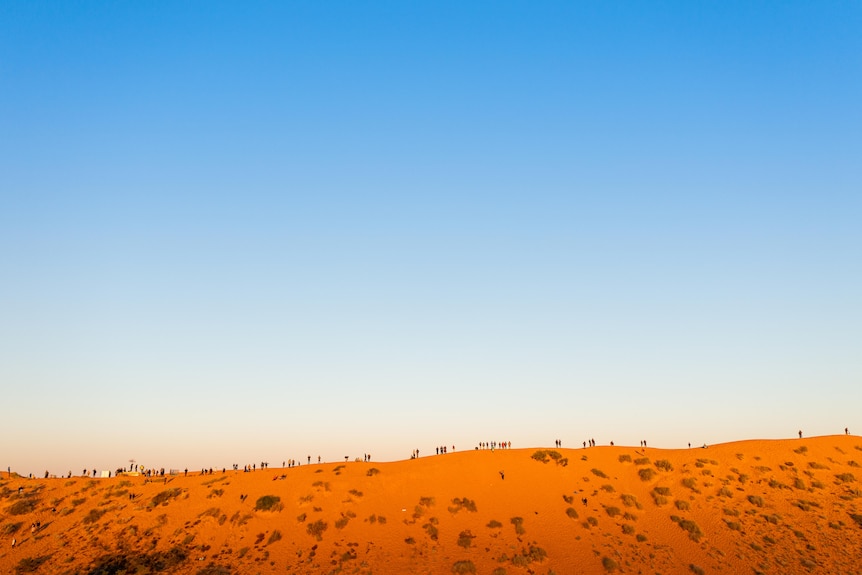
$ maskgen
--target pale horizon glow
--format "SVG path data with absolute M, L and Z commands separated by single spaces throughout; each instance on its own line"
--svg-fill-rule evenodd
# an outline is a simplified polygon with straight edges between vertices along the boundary
M 462 452 L 484 441 L 512 441 L 514 448 L 596 442 L 674 448 L 749 439 L 857 433 L 862 429 L 862 46 L 862 6 L 853 4 L 629 3 L 232 3 L 64 4 L 11 1 L 0 7 L 0 308 L 1 469 L 38 475 L 122 468 L 131 458 L 148 467 L 200 469 L 307 458 L 397 460 L 447 444 Z

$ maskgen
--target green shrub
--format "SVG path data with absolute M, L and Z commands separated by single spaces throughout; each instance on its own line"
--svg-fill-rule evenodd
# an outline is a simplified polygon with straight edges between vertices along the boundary
M 28 514 L 34 511 L 38 501 L 30 498 L 25 498 L 17 501 L 7 509 L 11 515 L 21 515 Z
M 470 530 L 463 530 L 459 535 L 457 543 L 460 546 L 466 549 L 470 548 L 472 546 L 472 542 L 475 537 Z
M 256 511 L 278 511 L 284 507 L 280 502 L 280 497 L 272 495 L 265 495 L 257 499 L 254 509 Z
M 86 524 L 93 523 L 97 522 L 107 511 L 103 509 L 91 509 L 87 515 L 82 519 L 82 523 Z
M 15 573 L 18 574 L 36 572 L 49 558 L 49 556 L 40 556 L 38 557 L 30 557 L 21 559 L 15 567 Z
M 517 535 L 522 535 L 526 532 L 523 526 L 523 517 L 513 517 L 510 520 L 510 524 L 514 525 L 515 529 Z
M 762 507 L 763 505 L 763 501 L 762 497 L 753 495 L 748 495 L 747 500 L 753 505 L 754 505 L 758 507 Z
M 179 496 L 182 492 L 182 490 L 178 488 L 173 488 L 168 490 L 163 491 L 158 494 L 151 500 L 150 507 L 156 507 L 163 504 L 167 504 L 170 500 Z
M 453 564 L 451 571 L 457 575 L 461 575 L 476 574 L 476 568 L 472 561 L 466 560 L 461 560 L 463 561 L 458 561 Z
M 322 541 L 322 535 L 328 527 L 327 523 L 321 520 L 318 520 L 313 523 L 309 523 L 306 529 L 308 534 L 314 536 L 318 541 Z

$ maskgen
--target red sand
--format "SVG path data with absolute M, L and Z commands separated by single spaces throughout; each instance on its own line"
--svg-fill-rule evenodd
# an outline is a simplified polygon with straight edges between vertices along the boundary
M 525 573 L 700 573 L 862 573 L 862 468 L 862 439 L 849 435 L 797 440 L 749 441 L 685 450 L 621 447 L 552 450 L 544 463 L 533 457 L 537 449 L 462 452 L 391 463 L 322 464 L 288 469 L 181 476 L 146 483 L 143 477 L 47 479 L 0 478 L 0 571 L 72 574 L 136 572 L 223 575 L 227 573 L 474 573 L 493 575 Z M 273 511 L 255 510 L 257 499 L 268 495 L 280 498 Z M 318 539 L 308 531 L 317 520 L 327 526 Z M 155 505 L 156 496 L 172 489 L 175 496 Z

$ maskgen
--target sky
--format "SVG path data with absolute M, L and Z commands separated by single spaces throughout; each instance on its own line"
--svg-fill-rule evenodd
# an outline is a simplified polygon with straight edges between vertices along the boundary
M 0 468 L 37 474 L 123 467 L 132 459 L 144 466 L 193 469 L 321 457 L 328 462 L 370 455 L 381 462 L 428 454 L 440 445 L 470 450 L 481 441 L 512 441 L 513 447 L 580 446 L 583 440 L 673 448 L 754 438 L 862 432 L 862 5 L 855 2 L 49 2 L 6 0 L 0 8 Z

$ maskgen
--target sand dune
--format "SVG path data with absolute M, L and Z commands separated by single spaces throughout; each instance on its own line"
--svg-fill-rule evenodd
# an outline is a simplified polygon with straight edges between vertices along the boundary
M 323 464 L 243 473 L 231 471 L 147 481 L 142 477 L 47 479 L 5 478 L 0 481 L 0 571 L 4 573 L 98 574 L 119 573 L 170 573 L 212 575 L 234 573 L 471 573 L 494 575 L 528 573 L 663 573 L 862 573 L 862 439 L 851 435 L 772 441 L 755 440 L 684 450 L 623 447 L 470 451 L 390 463 Z

